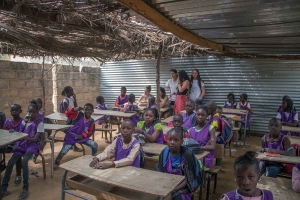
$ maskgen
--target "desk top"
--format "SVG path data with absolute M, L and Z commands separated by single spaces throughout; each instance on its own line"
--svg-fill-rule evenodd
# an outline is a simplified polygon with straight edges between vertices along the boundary
M 262 176 L 261 180 L 258 183 L 258 188 L 263 189 L 270 190 L 273 194 L 274 199 L 277 200 L 281 199 L 298 200 L 300 199 L 300 194 L 293 191 L 291 179 L 282 178 L 280 177 L 274 178 Z
M 162 197 L 167 197 L 175 187 L 179 184 L 184 180 L 184 176 L 180 176 L 171 174 L 158 172 L 150 170 L 147 170 L 130 166 L 123 167 L 119 168 L 111 168 L 103 170 L 90 168 L 89 165 L 93 158 L 94 157 L 90 155 L 86 155 L 67 162 L 60 165 L 60 168 L 70 171 L 91 179 L 101 182 L 124 188 L 131 190 L 137 191 Z M 145 181 L 145 177 L 147 177 L 147 181 Z
M 296 136 L 292 136 L 288 135 L 289 140 L 290 138 L 291 144 L 296 144 L 300 145 L 300 137 Z
M 143 113 L 146 108 L 146 106 L 138 106 L 139 109 L 137 110 L 142 113 Z M 164 112 L 168 110 L 170 107 L 162 107 L 164 108 L 160 108 L 160 112 Z
M 162 151 L 167 145 L 155 143 L 147 143 L 142 147 L 144 152 L 147 153 L 157 155 L 159 155 Z M 209 152 L 207 151 L 202 152 L 204 153 L 199 154 L 195 154 L 195 156 L 198 160 L 205 157 L 205 156 L 209 154 Z
M 68 118 L 64 115 L 66 114 L 60 113 L 53 113 L 44 117 L 51 119 L 50 120 L 64 121 L 67 121 Z M 92 116 L 91 117 L 95 120 L 93 121 L 97 121 L 103 117 L 105 115 L 92 114 Z
M 226 108 L 222 108 L 223 112 L 223 113 L 238 114 L 246 114 L 247 111 L 246 110 L 236 109 Z
M 96 114 L 99 115 L 97 114 L 104 115 L 119 117 L 130 117 L 136 114 L 137 113 L 125 113 L 120 111 L 104 110 L 94 109 L 94 113 L 92 114 Z
M 174 116 L 171 116 L 167 118 L 162 120 L 161 122 L 163 123 L 167 123 L 174 120 L 173 119 Z
M 300 162 L 300 157 L 293 156 L 289 156 L 281 155 L 278 157 L 273 157 L 264 155 L 264 153 L 259 152 L 257 158 L 261 160 L 277 162 L 283 163 L 296 164 Z
M 73 126 L 74 125 L 67 125 L 53 124 L 46 124 L 45 122 L 44 127 L 44 129 L 47 130 L 64 130 L 69 128 Z
M 9 144 L 18 140 L 20 140 L 28 136 L 29 135 L 24 133 L 18 132 L 9 133 L 9 131 L 1 129 L 0 130 L 0 146 L 4 146 Z
M 296 132 L 300 133 L 300 127 L 294 127 L 286 126 L 282 126 L 282 129 L 283 131 Z

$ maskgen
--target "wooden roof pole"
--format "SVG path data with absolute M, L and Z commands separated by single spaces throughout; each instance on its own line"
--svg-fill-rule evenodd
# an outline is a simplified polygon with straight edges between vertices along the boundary
M 196 35 L 182 28 L 171 21 L 157 11 L 141 0 L 116 0 L 121 3 L 125 6 L 131 9 L 149 20 L 156 25 L 161 29 L 164 31 L 173 33 L 173 34 L 182 39 L 186 41 L 203 47 L 222 52 L 237 54 L 241 54 L 243 53 L 233 48 L 229 47 L 223 45 L 209 40 Z

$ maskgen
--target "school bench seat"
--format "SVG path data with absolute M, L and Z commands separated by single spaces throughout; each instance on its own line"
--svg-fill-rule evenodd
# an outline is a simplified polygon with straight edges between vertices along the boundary
M 102 137 L 103 139 L 103 134 L 104 132 L 106 137 L 107 137 L 107 133 L 109 133 L 110 137 L 110 144 L 112 141 L 112 135 L 113 131 L 116 131 L 118 129 L 106 128 L 95 128 L 95 131 L 101 131 L 102 133 Z M 92 137 L 93 139 L 94 141 L 94 133 Z
M 52 139 L 50 140 L 54 139 L 54 143 L 55 142 L 64 142 L 64 137 L 57 137 L 57 136 L 54 138 L 52 136 L 48 138 Z M 83 155 L 85 155 L 85 149 L 83 145 L 84 144 L 78 143 L 82 148 L 83 150 Z
M 69 189 L 65 189 L 65 192 L 71 195 L 73 195 L 86 200 L 90 199 L 80 195 L 70 191 L 73 190 L 78 190 L 89 194 L 95 196 L 97 200 L 103 200 L 107 199 L 112 200 L 156 200 L 157 198 L 156 196 L 143 193 L 126 189 L 120 187 L 114 186 L 96 181 L 93 180 L 82 176 L 80 175 L 76 175 L 66 180 L 66 186 L 70 188 Z

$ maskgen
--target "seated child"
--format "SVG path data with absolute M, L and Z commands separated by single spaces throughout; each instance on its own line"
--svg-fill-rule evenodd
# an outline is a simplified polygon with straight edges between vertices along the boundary
M 39 154 L 40 147 L 39 143 L 41 134 L 44 134 L 44 125 L 42 121 L 38 117 L 39 110 L 36 101 L 31 101 L 28 107 L 28 112 L 25 118 L 21 123 L 20 127 L 20 131 L 29 135 L 25 138 L 16 142 L 12 151 L 13 154 L 11 158 L 8 163 L 2 183 L 2 197 L 9 195 L 11 193 L 7 189 L 9 185 L 10 178 L 13 168 L 14 164 L 16 164 L 19 159 L 24 158 L 21 160 L 23 169 L 23 190 L 19 197 L 19 200 L 26 200 L 29 194 L 28 189 L 29 191 L 29 184 L 28 180 L 29 176 L 28 162 L 30 158 L 31 158 L 33 154 Z
M 286 99 L 290 99 L 291 98 L 287 95 L 285 95 L 284 97 L 283 95 L 282 102 L 286 100 Z M 282 105 L 283 104 L 279 105 L 277 112 L 280 112 L 282 109 Z M 294 105 L 292 110 L 295 111 L 296 111 L 296 109 Z
M 137 123 L 137 127 L 135 129 L 135 133 L 140 133 L 144 135 L 148 142 L 153 143 L 158 143 L 163 144 L 164 142 L 164 138 L 163 134 L 162 125 L 161 123 L 157 123 L 158 118 L 159 120 L 159 115 L 157 109 L 149 108 L 145 110 L 144 117 L 144 121 L 141 121 Z
M 193 127 L 197 125 L 197 121 L 195 115 L 194 109 L 195 105 L 194 101 L 188 100 L 185 107 L 186 113 L 184 113 L 182 114 L 183 118 L 183 129 L 188 130 Z
M 13 104 L 10 109 L 10 112 L 12 116 L 12 118 L 7 119 L 4 124 L 3 129 L 12 132 L 20 132 L 23 119 L 19 116 L 22 112 L 21 106 L 17 104 Z M 21 158 L 16 162 L 16 177 L 14 181 L 15 184 L 18 185 L 22 182 L 21 171 L 22 167 Z M 12 143 L 6 146 L 0 147 L 1 150 L 0 153 L 9 153 L 13 150 L 14 144 L 15 143 Z
M 182 134 L 184 135 L 184 133 L 188 130 L 183 129 L 182 124 L 183 126 L 183 116 L 180 114 L 176 114 L 173 117 L 173 119 L 172 123 L 174 128 L 177 128 L 182 130 Z M 169 133 L 171 130 L 170 130 L 166 133 L 164 133 L 164 140 L 165 144 L 167 142 L 167 138 Z
M 124 104 L 128 102 L 128 95 L 126 95 L 127 90 L 128 89 L 124 86 L 121 87 L 121 92 L 120 94 L 116 99 L 114 106 L 117 107 L 123 107 Z
M 263 136 L 262 141 L 262 147 L 261 151 L 264 152 L 276 153 L 284 155 L 290 155 L 288 156 L 294 155 L 294 151 L 290 141 L 288 137 L 281 134 L 280 133 L 281 128 L 282 126 L 280 120 L 276 119 L 277 118 L 272 118 L 269 122 L 268 128 L 269 128 L 270 133 Z M 266 176 L 276 178 L 277 176 L 280 172 L 282 168 L 282 164 L 277 162 L 271 162 L 261 161 L 260 164 L 260 168 L 262 173 L 265 169 L 266 171 Z
M 135 96 L 134 94 L 130 94 L 128 97 L 128 101 L 121 110 L 121 111 L 126 113 L 131 112 L 133 112 L 137 114 L 132 116 L 131 115 L 130 119 L 133 123 L 135 127 L 139 121 L 139 113 L 137 111 L 138 108 L 137 105 L 134 105 L 135 100 Z
M 78 107 L 74 108 L 70 108 L 65 112 L 66 116 L 72 121 L 73 128 L 72 126 L 67 132 L 64 139 L 64 143 L 62 148 L 55 161 L 54 169 L 56 170 L 60 167 L 59 166 L 61 160 L 73 146 L 76 143 L 81 143 L 86 145 L 92 148 L 92 154 L 94 157 L 97 153 L 98 148 L 98 144 L 89 138 L 94 134 L 95 130 L 95 126 L 93 118 L 91 118 L 92 112 L 93 114 L 94 109 L 93 105 L 89 103 L 88 103 L 86 104 L 85 104 L 84 108 Z M 82 113 L 81 110 L 85 110 Z
M 252 200 L 274 200 L 273 195 L 271 191 L 267 190 L 262 190 L 256 187 L 261 175 L 259 169 L 259 160 L 254 156 L 258 155 L 254 152 L 248 151 L 243 155 L 238 157 L 235 161 L 234 166 L 235 180 L 238 186 L 238 189 L 232 191 L 222 195 L 222 200 L 243 200 L 247 199 Z
M 296 164 L 293 168 L 292 177 L 292 187 L 294 191 L 300 193 L 300 163 Z
M 201 149 L 211 152 L 204 158 L 205 160 L 205 167 L 207 168 L 211 168 L 213 164 L 214 156 L 214 152 L 216 144 L 215 131 L 214 127 L 209 123 L 206 120 L 208 113 L 207 107 L 205 106 L 200 106 L 197 110 L 196 114 L 197 122 L 197 126 L 193 127 L 194 128 L 189 129 L 188 133 L 186 133 L 185 138 L 191 138 L 198 142 L 200 146 Z
M 192 195 L 195 191 L 199 185 L 201 181 L 201 175 L 199 163 L 196 158 L 193 152 L 189 149 L 180 145 L 183 143 L 183 139 L 182 130 L 178 128 L 174 128 L 170 130 L 167 143 L 168 145 L 161 153 L 159 157 L 158 170 L 161 172 L 185 176 L 185 180 L 181 183 L 175 187 L 172 193 L 172 200 L 182 199 L 183 200 L 188 200 L 192 199 Z
M 234 94 L 233 93 L 229 93 L 227 96 L 228 101 L 224 103 L 224 106 L 222 107 L 226 108 L 235 109 L 237 105 L 236 101 L 235 103 L 234 100 Z
M 157 108 L 157 103 L 155 101 L 155 97 L 154 96 L 150 96 L 148 102 L 146 109 L 147 108 Z
M 247 129 L 250 125 L 250 120 L 252 113 L 253 115 L 253 110 L 250 105 L 251 104 L 247 101 L 248 97 L 247 94 L 241 94 L 240 96 L 240 100 L 236 107 L 238 109 L 247 110 L 248 112 L 246 124 L 246 126 L 244 122 L 242 122 L 239 124 L 240 128 L 243 124 Z M 241 115 L 242 119 L 245 119 L 245 115 Z
M 107 105 L 105 103 L 104 97 L 102 96 L 97 96 L 96 99 L 97 104 L 96 109 L 101 110 L 107 110 Z M 104 126 L 102 127 L 108 128 L 108 124 L 107 124 L 109 120 L 109 116 L 105 115 L 101 120 L 98 120 L 98 124 Z M 105 130 L 105 142 L 108 143 L 109 143 L 109 141 L 107 137 L 107 133 Z
M 282 125 L 294 127 L 297 126 L 298 118 L 298 114 L 293 108 L 293 101 L 289 98 L 285 98 L 282 102 L 282 107 L 280 111 L 278 113 L 276 117 L 278 119 L 282 122 Z M 291 135 L 294 136 L 299 136 L 299 133 L 294 132 L 290 132 Z M 288 132 L 286 131 L 282 131 L 281 129 L 281 134 L 286 135 L 287 135 Z
M 96 156 L 90 164 L 90 167 L 97 169 L 103 169 L 115 167 L 134 166 L 140 168 L 140 160 L 141 162 L 140 151 L 141 145 L 132 135 L 134 131 L 134 127 L 133 123 L 130 119 L 126 119 L 122 121 L 121 130 L 121 136 L 118 136 L 113 142 L 113 143 L 106 147 L 106 149 L 100 154 Z M 110 159 L 114 157 L 114 161 L 105 161 L 106 159 Z

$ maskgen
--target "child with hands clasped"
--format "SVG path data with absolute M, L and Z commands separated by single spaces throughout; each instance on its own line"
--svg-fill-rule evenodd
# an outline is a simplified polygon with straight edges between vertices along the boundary
M 256 187 L 261 175 L 259 169 L 259 160 L 254 156 L 258 155 L 254 152 L 249 151 L 243 155 L 238 157 L 235 161 L 234 166 L 235 180 L 239 188 L 235 190 L 222 195 L 222 200 L 246 200 L 244 199 L 251 200 L 274 200 L 273 195 L 271 191 L 267 190 L 262 190 Z
M 93 118 L 91 118 L 92 112 L 93 114 L 94 109 L 93 105 L 89 103 L 88 103 L 86 104 L 85 104 L 84 108 L 79 107 L 73 108 L 69 108 L 65 113 L 66 115 L 72 122 L 73 127 L 72 127 L 68 130 L 64 139 L 64 143 L 62 148 L 55 161 L 54 169 L 56 170 L 60 167 L 59 166 L 61 160 L 75 144 L 76 143 L 81 143 L 86 145 L 92 148 L 92 154 L 94 157 L 97 153 L 98 148 L 98 144 L 89 138 L 94 134 L 95 130 L 95 126 Z M 82 109 L 85 112 L 81 112 Z
M 294 151 L 290 141 L 288 137 L 281 134 L 280 135 L 280 131 L 282 127 L 280 120 L 275 118 L 272 118 L 269 122 L 268 128 L 269 128 L 270 133 L 263 136 L 262 141 L 262 147 L 261 151 L 264 152 L 275 153 L 283 155 L 293 156 L 294 155 Z M 262 173 L 265 169 L 266 171 L 266 176 L 276 178 L 277 176 L 280 172 L 282 168 L 282 164 L 281 163 L 273 162 L 269 162 L 261 161 L 260 164 L 260 168 Z
M 168 146 L 162 151 L 159 157 L 158 170 L 161 172 L 173 174 L 178 175 L 185 176 L 185 180 L 177 186 L 174 189 L 172 193 L 172 200 L 190 200 L 193 194 L 199 185 L 201 181 L 200 168 L 199 163 L 195 156 L 191 150 L 183 146 L 181 146 L 183 142 L 183 137 L 182 130 L 178 128 L 174 128 L 169 131 L 167 142 Z
M 106 148 L 103 153 L 100 154 L 96 156 L 90 164 L 90 168 L 91 167 L 95 169 L 104 169 L 108 168 L 115 167 L 131 166 L 140 167 L 140 149 L 141 147 L 139 141 L 135 139 L 132 135 L 134 131 L 134 127 L 133 122 L 129 119 L 127 119 L 122 122 L 121 129 L 121 136 L 118 136 L 116 140 L 114 140 L 112 144 L 106 147 Z M 116 159 L 113 161 L 105 161 L 106 159 L 110 159 L 114 157 Z
M 19 197 L 19 200 L 26 200 L 29 195 L 29 186 L 28 179 L 29 175 L 28 162 L 31 157 L 35 154 L 39 154 L 40 147 L 39 142 L 41 138 L 41 134 L 44 134 L 44 125 L 42 121 L 38 117 L 39 110 L 36 101 L 31 101 L 30 105 L 28 106 L 28 110 L 27 114 L 25 118 L 21 123 L 20 127 L 20 131 L 29 135 L 26 138 L 18 141 L 14 144 L 14 148 L 12 151 L 13 154 L 11 158 L 8 163 L 2 183 L 2 197 L 6 196 L 10 194 L 8 190 L 7 192 L 8 185 L 13 168 L 14 164 L 16 164 L 18 160 L 23 157 L 22 161 L 23 173 L 23 190 Z

